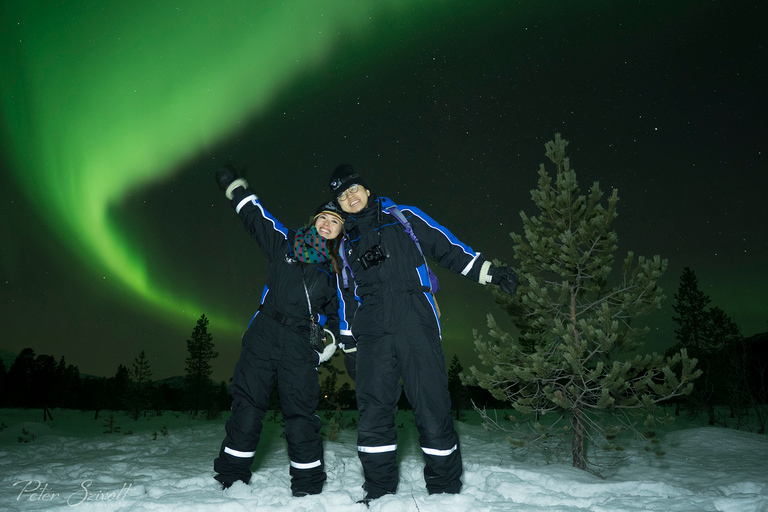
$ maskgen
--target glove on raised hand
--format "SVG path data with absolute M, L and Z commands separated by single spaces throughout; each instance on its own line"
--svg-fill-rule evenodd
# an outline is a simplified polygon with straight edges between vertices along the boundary
M 228 199 L 232 200 L 233 196 L 232 191 L 239 186 L 247 187 L 248 185 L 244 179 L 240 177 L 236 169 L 232 166 L 224 166 L 217 171 L 215 176 L 218 185 L 221 190 L 224 191 Z
M 506 293 L 510 295 L 515 295 L 518 285 L 518 276 L 510 267 L 495 267 L 489 270 L 489 273 L 491 277 L 491 283 L 497 285 Z
M 225 166 L 216 171 L 215 175 L 217 183 L 219 187 L 222 191 L 226 191 L 229 185 L 236 180 L 239 176 L 237 172 L 233 166 Z

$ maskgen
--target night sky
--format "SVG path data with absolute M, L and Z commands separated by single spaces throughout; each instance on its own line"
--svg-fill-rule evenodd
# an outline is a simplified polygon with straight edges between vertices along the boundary
M 199 316 L 207 315 L 218 353 L 213 378 L 228 381 L 239 352 L 240 336 L 258 306 L 268 263 L 214 183 L 213 172 L 225 162 L 238 165 L 269 210 L 288 226 L 299 227 L 328 195 L 327 178 L 338 163 L 352 163 L 376 193 L 420 207 L 475 249 L 515 267 L 509 233 L 523 231 L 519 213 L 538 214 L 530 197 L 546 142 L 561 132 L 584 193 L 597 180 L 607 196 L 614 187 L 620 193 L 617 262 L 628 252 L 669 259 L 669 268 L 661 283 L 668 297 L 662 310 L 639 321 L 651 327 L 648 350 L 664 350 L 674 342 L 671 305 L 684 266 L 696 272 L 701 290 L 734 319 L 746 336 L 768 331 L 768 171 L 766 7 L 760 2 L 710 1 L 319 1 L 223 1 L 213 2 L 3 2 L 0 65 L 0 273 L 0 350 L 17 353 L 27 346 L 75 365 L 85 374 L 110 376 L 145 350 L 157 379 L 183 374 L 186 343 Z M 457 354 L 465 368 L 475 363 L 471 329 L 484 331 L 488 311 L 505 323 L 488 290 L 439 268 L 445 357 Z

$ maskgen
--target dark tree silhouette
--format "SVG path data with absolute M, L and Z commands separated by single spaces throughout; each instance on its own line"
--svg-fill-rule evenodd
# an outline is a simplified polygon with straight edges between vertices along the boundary
M 448 378 L 448 388 L 451 400 L 451 405 L 455 420 L 460 421 L 463 419 L 463 411 L 470 407 L 469 392 L 466 386 L 462 383 L 461 376 L 463 368 L 459 361 L 458 357 L 455 353 L 447 372 Z
M 217 357 L 218 353 L 214 351 L 213 337 L 207 330 L 209 321 L 203 313 L 198 321 L 192 333 L 191 339 L 187 339 L 187 348 L 189 355 L 186 359 L 185 388 L 187 392 L 188 404 L 191 411 L 196 416 L 200 410 L 209 406 L 213 397 L 213 384 L 210 378 L 212 372 L 211 361 Z

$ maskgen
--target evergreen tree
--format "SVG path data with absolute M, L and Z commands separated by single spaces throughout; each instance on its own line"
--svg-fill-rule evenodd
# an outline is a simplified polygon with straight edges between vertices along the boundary
M 81 383 L 81 403 L 80 407 L 85 410 L 94 410 L 94 420 L 98 420 L 99 414 L 102 409 L 108 406 L 107 394 L 108 394 L 107 384 L 110 380 L 103 377 L 99 378 L 85 377 Z
M 320 386 L 320 408 L 325 409 L 327 408 L 336 409 L 338 405 L 338 392 L 336 387 L 338 382 L 338 376 L 344 373 L 332 364 L 326 364 L 321 367 L 321 371 L 328 373 L 323 380 Z
M 57 365 L 53 356 L 41 354 L 35 359 L 31 381 L 33 398 L 32 407 L 43 408 L 43 421 L 53 420 L 49 410 L 55 406 L 56 383 L 56 371 Z
M 7 379 L 10 398 L 9 401 L 11 406 L 18 407 L 34 407 L 33 385 L 32 383 L 36 365 L 35 363 L 36 355 L 33 349 L 29 348 L 24 348 L 17 356 L 9 369 Z
M 348 382 L 344 382 L 338 391 L 339 403 L 342 409 L 357 409 L 356 395 L 355 391 Z
M 125 410 L 126 397 L 130 386 L 130 371 L 123 365 L 119 363 L 115 376 L 108 379 L 105 384 L 105 408 L 115 411 Z
M 683 272 L 673 308 L 677 315 L 672 318 L 678 327 L 675 331 L 677 342 L 667 353 L 669 354 L 683 349 L 698 360 L 698 366 L 703 373 L 696 382 L 693 390 L 680 405 L 694 416 L 703 413 L 707 414 L 709 425 L 715 425 L 717 421 L 717 406 L 724 406 L 730 409 L 732 418 L 742 418 L 752 401 L 748 385 L 749 372 L 743 336 L 734 321 L 721 309 L 717 307 L 706 309 L 711 299 L 699 289 L 697 277 L 691 269 L 686 267 Z
M 227 385 L 224 381 L 221 381 L 217 389 L 216 396 L 216 402 L 218 409 L 222 411 L 226 411 L 231 410 L 232 403 L 233 401 L 231 396 L 230 391 Z
M 207 330 L 209 321 L 203 313 L 198 320 L 191 337 L 187 342 L 187 348 L 189 355 L 186 359 L 185 387 L 189 401 L 189 406 L 195 417 L 201 408 L 206 408 L 210 403 L 213 393 L 213 384 L 210 378 L 212 372 L 211 361 L 217 357 L 218 353 L 213 350 L 214 346 L 212 335 Z
M 60 359 L 56 369 L 55 383 L 55 403 L 58 407 L 72 409 L 81 407 L 81 383 L 80 374 L 78 368 L 72 365 L 67 365 L 63 355 Z
M 681 346 L 687 349 L 690 356 L 698 358 L 709 349 L 704 337 L 705 325 L 707 321 L 707 313 L 706 308 L 710 301 L 709 297 L 699 290 L 697 277 L 690 268 L 685 266 L 678 291 L 674 296 L 675 302 L 672 307 L 676 314 L 672 320 L 678 324 L 678 328 L 674 331 L 679 342 L 678 351 Z
M 500 329 L 490 314 L 487 321 L 493 341 L 485 341 L 476 333 L 476 349 L 482 362 L 492 370 L 486 373 L 471 367 L 472 379 L 501 399 L 505 398 L 519 412 L 537 419 L 548 413 L 560 413 L 560 418 L 546 427 L 537 422 L 538 440 L 545 440 L 556 431 L 565 431 L 559 421 L 569 417 L 570 453 L 574 467 L 585 470 L 596 469 L 595 457 L 587 458 L 585 440 L 610 452 L 617 449 L 612 440 L 621 431 L 634 428 L 637 416 L 644 416 L 648 435 L 659 418 L 656 406 L 658 402 L 691 390 L 695 363 L 684 351 L 666 360 L 657 354 L 628 356 L 642 345 L 642 336 L 647 330 L 632 325 L 634 319 L 658 309 L 664 297 L 657 283 L 668 264 L 658 256 L 649 259 L 628 253 L 618 279 L 609 280 L 618 240 L 612 224 L 617 215 L 618 193 L 615 189 L 604 207 L 601 202 L 603 194 L 597 182 L 592 185 L 588 196 L 581 195 L 575 173 L 565 155 L 566 141 L 558 134 L 545 145 L 547 157 L 556 165 L 555 183 L 541 164 L 538 188 L 530 193 L 541 215 L 530 217 L 521 211 L 525 235 L 511 234 L 520 270 L 520 287 L 513 298 L 496 291 L 497 302 L 504 306 L 521 332 L 518 339 Z M 682 364 L 681 376 L 677 376 L 670 368 L 678 362 Z
M 466 386 L 461 382 L 461 376 L 463 368 L 459 361 L 458 357 L 455 353 L 447 372 L 448 378 L 448 388 L 451 400 L 451 404 L 455 419 L 460 422 L 463 418 L 463 410 L 469 406 L 469 393 Z
M 718 384 L 714 394 L 716 404 L 725 406 L 730 412 L 730 418 L 736 420 L 734 427 L 738 428 L 747 417 L 753 401 L 749 387 L 750 380 L 746 341 L 736 323 L 721 309 L 717 307 L 710 308 L 707 337 L 716 349 L 714 356 L 715 363 L 713 367 L 716 374 L 715 380 Z
M 4 362 L 0 358 L 0 408 L 8 406 L 9 395 L 8 390 L 8 373 Z
M 150 406 L 153 390 L 151 378 L 152 376 L 152 371 L 144 350 L 142 350 L 139 356 L 135 359 L 129 372 L 130 378 L 130 383 L 126 397 L 126 405 L 131 417 L 135 420 Z

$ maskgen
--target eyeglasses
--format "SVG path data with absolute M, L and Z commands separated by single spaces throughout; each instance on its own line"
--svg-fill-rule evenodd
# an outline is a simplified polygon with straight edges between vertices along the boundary
M 353 194 L 357 193 L 359 189 L 359 185 L 358 184 L 354 184 L 351 186 L 337 197 L 338 201 L 342 202 L 347 200 L 348 198 L 349 193 Z

